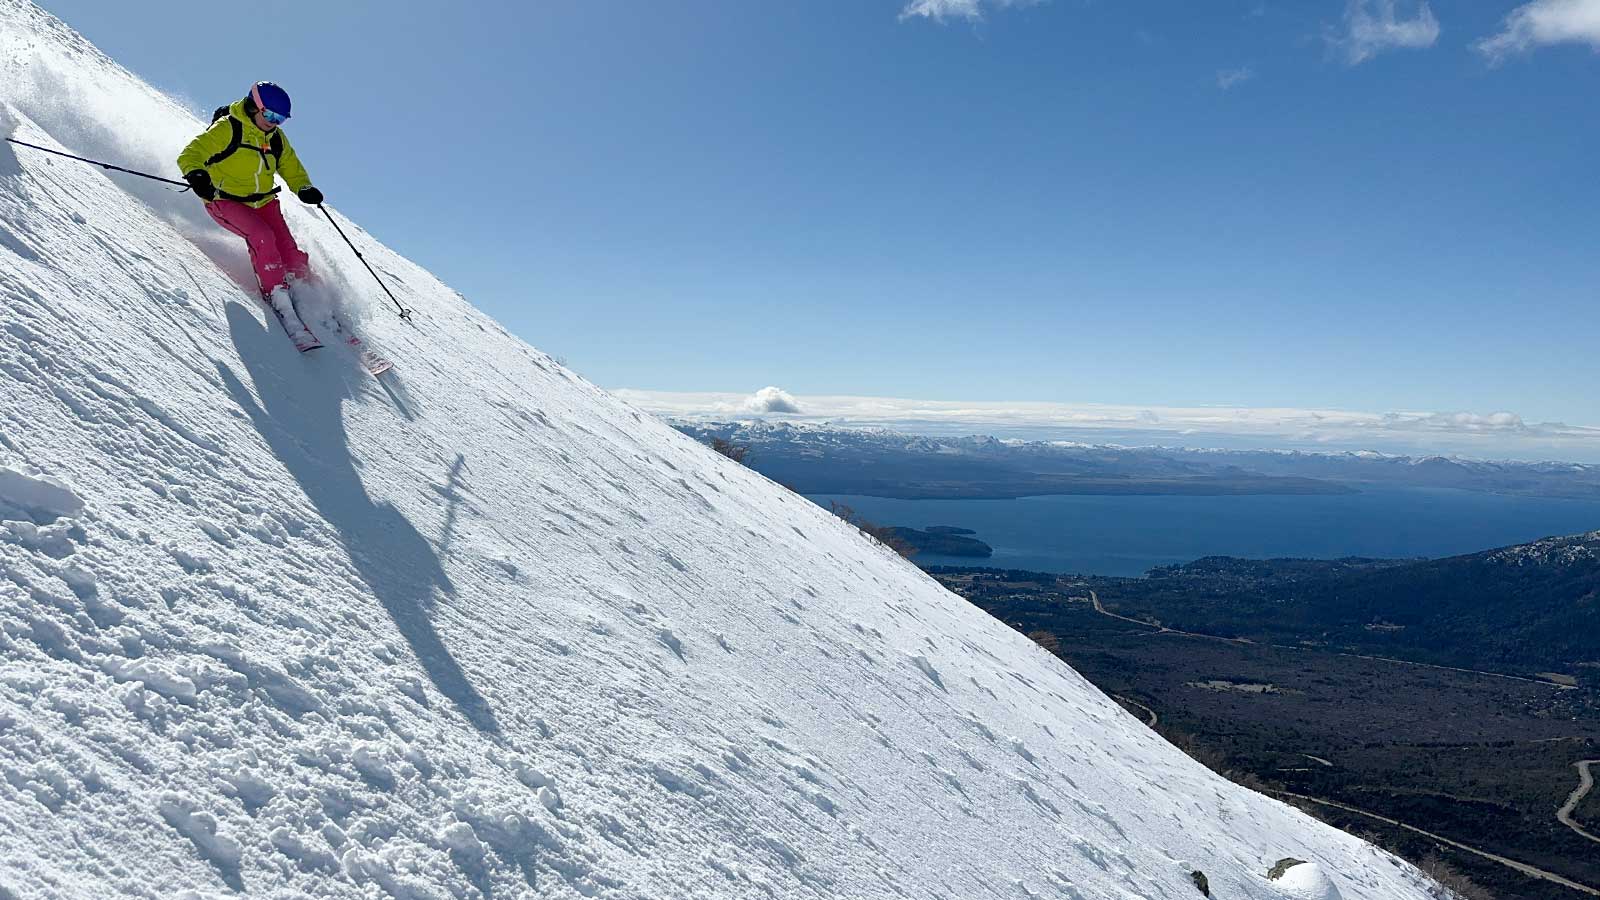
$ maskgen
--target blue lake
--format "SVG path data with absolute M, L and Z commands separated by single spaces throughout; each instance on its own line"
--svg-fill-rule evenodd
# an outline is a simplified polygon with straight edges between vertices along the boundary
M 1551 536 L 1600 529 L 1600 502 L 1507 496 L 1440 489 L 1381 488 L 1350 495 L 1185 497 L 1165 496 L 1050 496 L 1003 500 L 899 500 L 858 496 L 811 496 L 825 508 L 832 499 L 853 507 L 860 516 L 877 524 L 916 527 L 947 525 L 971 529 L 996 552 L 988 560 L 918 554 L 919 564 L 970 565 L 1069 573 L 1137 576 L 1158 565 L 1186 562 L 1205 556 L 1335 558 L 1345 556 L 1390 557 L 1438 557 L 1474 552 Z

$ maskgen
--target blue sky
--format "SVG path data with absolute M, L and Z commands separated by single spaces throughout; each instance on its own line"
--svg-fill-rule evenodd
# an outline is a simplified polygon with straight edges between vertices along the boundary
M 295 144 L 330 201 L 535 344 L 606 387 L 744 393 L 775 384 L 794 394 L 1183 406 L 1214 405 L 1516 414 L 1528 422 L 1600 423 L 1595 350 L 1599 341 L 1595 97 L 1600 6 L 1595 0 L 1366 0 L 1228 0 L 985 2 L 978 0 L 734 0 L 427 3 L 301 2 L 209 5 L 46 0 L 46 6 L 140 76 L 204 109 L 235 98 L 257 77 L 280 81 L 296 99 Z

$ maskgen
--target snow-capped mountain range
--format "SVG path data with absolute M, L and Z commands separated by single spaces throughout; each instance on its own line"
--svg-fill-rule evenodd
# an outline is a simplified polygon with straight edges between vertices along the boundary
M 1063 493 L 1331 493 L 1362 486 L 1439 487 L 1482 492 L 1581 499 L 1600 499 L 1600 467 L 1580 463 L 1499 461 L 1440 456 L 1406 456 L 1364 451 L 1237 450 L 1001 439 L 991 436 L 929 436 L 876 428 L 857 428 L 811 423 L 744 420 L 723 422 L 675 419 L 677 428 L 702 440 L 720 438 L 752 449 L 751 463 L 774 478 L 807 493 L 860 493 L 891 497 L 1018 496 Z
M 338 303 L 399 369 L 378 382 L 333 348 L 299 357 L 250 292 L 242 248 L 206 220 L 193 196 L 0 143 L 0 898 L 642 898 L 1198 898 L 1197 869 L 1216 898 L 1343 897 L 1347 900 L 1424 900 L 1429 884 L 1412 866 L 1277 802 L 1230 784 L 1175 750 L 1061 663 L 822 510 L 593 387 L 513 336 L 420 268 L 350 229 L 417 320 L 413 327 L 386 314 L 376 288 L 325 223 L 296 207 L 286 211 Z M 0 0 L 0 110 L 5 135 L 161 173 L 204 120 L 125 71 L 47 13 L 21 0 Z M 1317 864 L 1278 884 L 1264 874 L 1284 856 Z

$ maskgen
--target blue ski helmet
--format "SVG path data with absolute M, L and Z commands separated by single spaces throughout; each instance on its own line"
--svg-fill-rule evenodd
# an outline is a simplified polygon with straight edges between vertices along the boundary
M 291 110 L 291 101 L 287 92 L 273 82 L 262 81 L 252 86 L 249 96 L 260 110 L 270 110 L 281 115 L 286 118 L 290 116 Z

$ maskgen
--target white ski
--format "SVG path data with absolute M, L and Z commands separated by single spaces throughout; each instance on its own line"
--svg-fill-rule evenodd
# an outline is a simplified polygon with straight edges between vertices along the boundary
M 262 297 L 263 301 L 273 313 L 297 350 L 302 353 L 321 348 L 322 344 L 310 330 L 299 315 L 290 295 L 286 289 L 279 287 L 270 294 Z
M 367 348 L 362 340 L 345 326 L 339 318 L 332 316 L 328 321 L 341 336 L 346 347 L 355 355 L 362 366 L 370 375 L 376 377 L 394 368 L 392 362 Z

